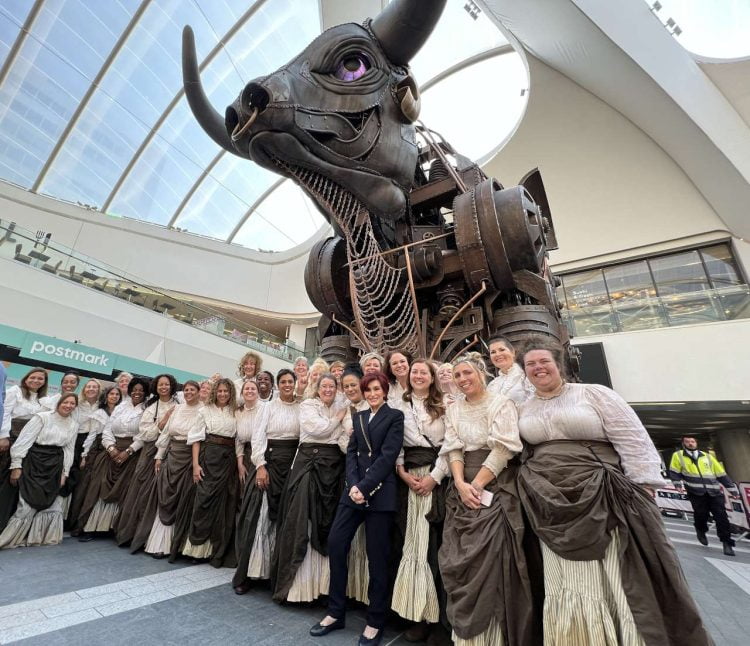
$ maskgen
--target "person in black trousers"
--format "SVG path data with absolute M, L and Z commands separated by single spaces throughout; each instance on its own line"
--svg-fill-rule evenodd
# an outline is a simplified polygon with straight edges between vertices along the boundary
M 352 434 L 348 446 L 346 460 L 346 483 L 328 540 L 330 576 L 328 615 L 310 630 L 311 636 L 321 636 L 345 627 L 346 589 L 348 576 L 347 561 L 351 543 L 360 524 L 365 523 L 366 549 L 369 565 L 369 575 L 367 624 L 359 640 L 359 646 L 376 646 L 381 643 L 388 604 L 388 560 L 391 541 L 390 533 L 398 503 L 395 464 L 403 443 L 404 416 L 401 411 L 390 408 L 386 402 L 389 388 L 388 379 L 381 373 L 364 376 L 359 384 L 370 409 L 354 413 Z

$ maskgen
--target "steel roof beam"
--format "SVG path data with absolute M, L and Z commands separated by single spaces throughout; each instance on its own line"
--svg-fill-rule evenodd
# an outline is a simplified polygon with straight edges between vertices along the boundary
M 103 78 L 124 46 L 129 37 L 139 22 L 152 0 L 143 0 L 126 27 L 123 31 L 81 100 L 39 173 L 30 190 L 34 193 L 38 191 L 47 174 L 76 125 Z

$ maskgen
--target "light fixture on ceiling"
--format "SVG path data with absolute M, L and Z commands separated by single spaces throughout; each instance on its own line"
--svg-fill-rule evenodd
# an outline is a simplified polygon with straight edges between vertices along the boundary
M 656 13 L 662 9 L 662 7 L 661 3 L 656 0 L 652 5 L 650 9 L 651 13 Z
M 666 21 L 665 26 L 670 34 L 674 36 L 679 36 L 682 32 L 682 30 L 673 18 L 670 18 Z
M 471 17 L 472 19 L 477 20 L 481 10 L 476 3 L 472 0 L 468 0 L 464 6 L 464 8 Z

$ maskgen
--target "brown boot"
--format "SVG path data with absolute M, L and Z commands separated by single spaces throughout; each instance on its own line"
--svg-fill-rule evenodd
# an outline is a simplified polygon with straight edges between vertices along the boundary
M 424 642 L 427 638 L 430 632 L 430 624 L 423 622 L 415 623 L 402 635 L 406 641 L 414 643 L 419 642 Z

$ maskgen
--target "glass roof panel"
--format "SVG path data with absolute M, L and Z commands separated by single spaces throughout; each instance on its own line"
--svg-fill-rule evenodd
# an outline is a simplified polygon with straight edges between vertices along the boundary
M 27 187 L 31 186 L 80 101 L 136 6 L 135 0 L 124 0 L 118 3 L 99 3 L 91 5 L 80 0 L 48 0 L 42 6 L 0 90 L 0 145 L 5 166 L 9 172 L 5 177 Z
M 16 32 L 19 32 L 29 13 L 34 4 L 34 0 L 14 0 L 14 1 L 0 5 L 0 15 L 10 22 L 16 25 Z
M 479 53 L 508 44 L 507 40 L 503 34 L 487 16 L 483 11 L 471 15 L 465 6 L 471 3 L 460 1 L 448 1 L 440 20 L 425 45 L 411 62 L 411 67 L 418 84 L 423 84 L 441 72 Z
M 23 0 L 11 4 L 7 7 L 0 7 L 0 68 L 5 64 L 8 54 L 19 34 L 27 15 L 33 4 L 32 0 Z
M 287 179 L 262 202 L 250 216 L 233 241 L 247 247 L 263 251 L 282 251 L 302 243 L 316 233 L 325 223 L 324 219 L 311 201 L 300 188 Z
M 79 201 L 100 208 L 120 174 L 125 164 L 148 134 L 149 129 L 103 91 L 97 89 L 82 114 L 77 127 L 71 133 L 38 192 L 75 202 Z
M 215 235 L 210 232 L 217 222 L 223 222 L 228 229 L 219 237 L 227 238 L 236 225 L 253 204 L 276 180 L 278 176 L 246 160 L 227 154 L 220 159 L 207 178 L 203 181 L 189 201 L 176 221 L 175 226 L 208 235 Z
M 471 65 L 449 76 L 423 94 L 421 119 L 426 126 L 438 132 L 460 153 L 474 160 L 484 160 L 494 153 L 513 130 L 523 114 L 528 96 L 528 79 L 526 69 L 517 53 L 508 53 Z M 466 108 L 466 118 L 456 119 L 457 98 L 466 94 L 467 88 L 471 88 L 472 101 L 470 108 Z M 499 78 L 503 82 L 493 82 Z
M 681 45 L 694 54 L 712 58 L 741 58 L 750 55 L 750 40 L 747 35 L 750 24 L 750 2 L 746 0 L 723 0 L 719 2 L 711 2 L 704 0 L 645 0 L 656 16 Z

